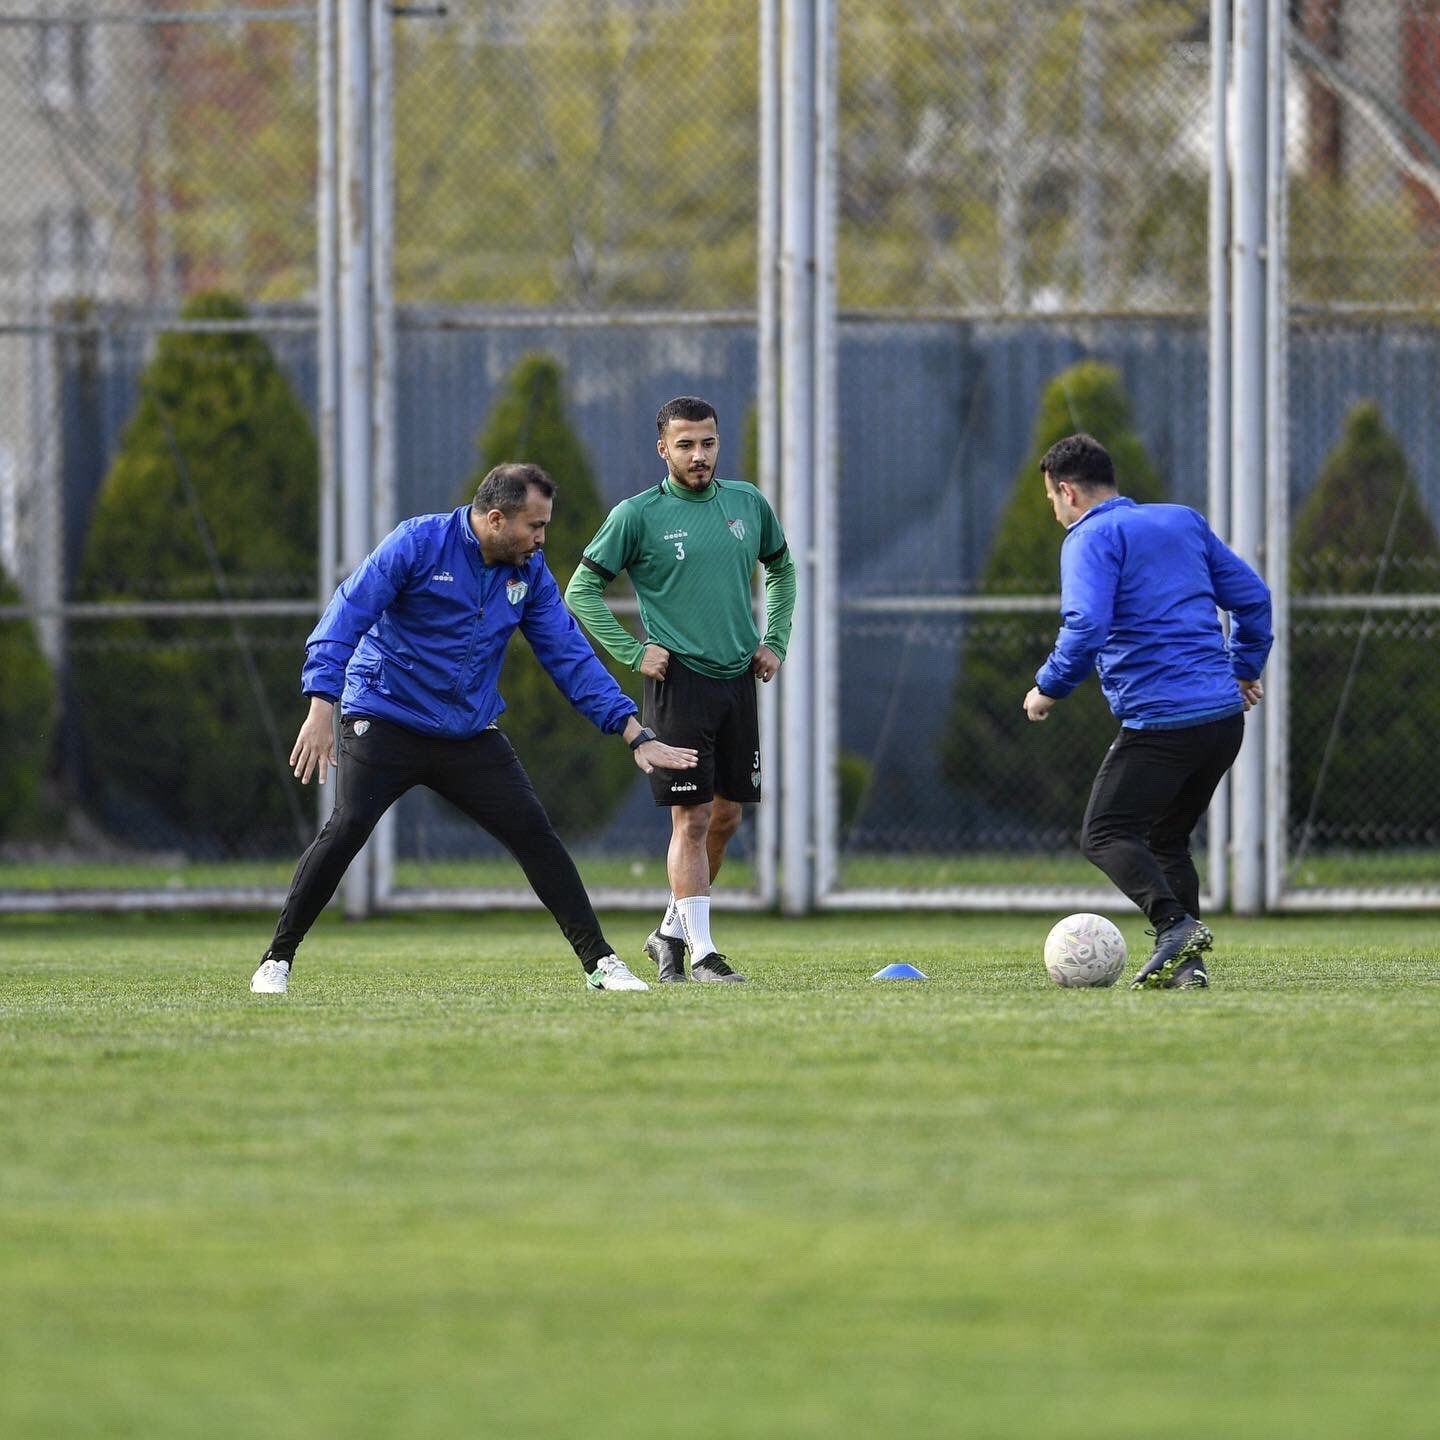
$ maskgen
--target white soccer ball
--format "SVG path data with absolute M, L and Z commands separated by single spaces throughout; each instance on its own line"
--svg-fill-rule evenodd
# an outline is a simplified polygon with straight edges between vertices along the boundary
M 1064 988 L 1112 986 L 1125 968 L 1128 952 L 1123 936 L 1116 926 L 1103 916 L 1089 913 L 1077 913 L 1060 920 L 1050 931 L 1044 944 L 1044 960 L 1047 972 L 1054 983 Z

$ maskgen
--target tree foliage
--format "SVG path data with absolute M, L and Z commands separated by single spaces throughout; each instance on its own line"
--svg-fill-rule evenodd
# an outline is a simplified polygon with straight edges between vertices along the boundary
M 942 772 L 963 798 L 993 820 L 996 841 L 1032 839 L 1077 831 L 1094 772 L 1117 727 L 1093 675 L 1064 700 L 1044 725 L 1029 724 L 1020 704 L 1056 636 L 1054 617 L 1018 614 L 979 618 L 967 625 L 965 657 L 954 688 L 949 724 L 941 744 Z M 1015 482 L 1011 502 L 997 530 L 982 579 L 982 593 L 997 596 L 1054 594 L 1058 586 L 1059 549 L 1063 537 L 1047 500 L 1037 462 L 1052 443 L 1078 430 L 1092 434 L 1112 453 L 1121 491 L 1141 503 L 1163 499 L 1161 483 L 1133 426 L 1129 405 L 1116 371 L 1096 362 L 1082 362 L 1055 376 L 1044 392 L 1027 460 Z
M 1200 310 L 1206 293 L 1207 152 L 1198 143 L 1208 102 L 1207 58 L 1195 35 L 1195 0 L 1129 0 L 1125 5 L 997 0 L 872 0 L 839 12 L 839 279 L 843 306 Z M 758 17 L 754 0 L 679 0 L 663 5 L 597 0 L 510 0 L 395 29 L 396 294 L 400 301 L 538 306 L 747 306 L 753 303 L 759 157 Z M 314 283 L 315 104 L 312 38 L 301 26 L 253 26 L 242 43 L 199 26 L 165 37 L 159 87 L 170 100 L 160 176 L 165 236 L 186 286 L 222 283 L 268 299 L 299 299 Z M 1431 209 L 1395 186 L 1386 160 L 1326 182 L 1297 174 L 1292 184 L 1291 260 L 1296 295 L 1312 302 L 1436 295 Z
M 755 285 L 756 23 L 754 6 L 737 0 L 689 0 L 678 8 L 534 0 L 512 17 L 472 31 L 467 44 L 414 27 L 397 35 L 397 295 L 403 299 L 592 307 L 667 302 L 702 308 L 750 303 Z M 681 56 L 685 77 L 703 76 L 703 103 L 680 80 Z
M 631 786 L 637 773 L 631 756 L 613 736 L 603 735 L 576 712 L 533 655 L 522 633 L 510 645 L 499 686 L 507 705 L 506 728 L 553 822 L 563 833 L 576 834 L 599 828 Z M 546 540 L 546 559 L 562 591 L 605 514 L 587 455 L 567 416 L 559 364 L 547 356 L 535 355 L 522 360 L 511 375 L 479 438 L 480 465 L 457 503 L 469 503 L 484 475 L 497 464 L 519 460 L 540 465 L 559 487 Z M 639 680 L 600 654 L 623 687 L 635 694 Z
M 98 499 L 81 569 L 81 593 L 92 600 L 213 600 L 311 595 L 315 585 L 318 455 L 309 420 L 262 338 L 249 333 L 180 333 L 163 336 L 142 379 L 141 398 Z M 132 841 L 181 838 L 231 854 L 291 848 L 303 826 L 284 760 L 299 698 L 298 675 L 307 622 L 121 618 L 96 628 L 75 674 L 79 719 L 100 808 Z M 233 297 L 214 293 L 195 297 L 184 310 L 186 319 L 240 320 L 246 311 Z
M 1304 845 L 1331 840 L 1356 845 L 1433 841 L 1440 810 L 1440 775 L 1433 762 L 1434 717 L 1440 712 L 1440 672 L 1435 667 L 1432 643 L 1403 612 L 1298 612 L 1292 638 L 1290 732 L 1291 820 L 1301 826 L 1313 814 L 1314 828 L 1304 834 Z M 1386 428 L 1376 403 L 1356 404 L 1293 527 L 1290 558 L 1292 593 L 1335 595 L 1433 593 L 1440 578 L 1440 545 L 1399 443 Z
M 849 14 L 840 47 L 840 147 L 845 184 L 840 219 L 842 303 L 853 305 L 980 304 L 1020 310 L 1040 306 L 1172 308 L 1204 299 L 1204 164 L 1185 148 L 1194 109 L 1203 102 L 1203 71 L 1176 63 L 1176 43 L 1193 24 L 1193 8 L 1178 0 L 1146 0 L 1106 10 L 1081 4 L 1035 6 L 977 0 L 942 8 L 918 0 L 878 0 Z
M 57 708 L 55 680 L 27 619 L 0 620 L 0 725 L 0 839 L 29 836 L 41 828 L 46 818 L 42 779 L 53 739 Z M 0 605 L 18 605 L 24 599 L 9 575 L 0 567 Z

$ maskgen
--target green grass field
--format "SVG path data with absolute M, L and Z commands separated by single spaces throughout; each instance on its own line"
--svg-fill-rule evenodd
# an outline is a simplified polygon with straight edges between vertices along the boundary
M 1046 923 L 1037 917 L 838 916 L 807 923 L 722 914 L 716 930 L 752 984 L 590 994 L 552 926 L 536 916 L 402 919 L 316 930 L 284 1000 L 246 993 L 269 918 L 6 920 L 0 928 L 0 1434 L 9 1437 L 268 1437 L 1031 1437 L 1432 1437 L 1440 1410 L 1440 951 L 1433 917 L 1221 921 L 1209 993 L 1059 992 L 1035 958 Z M 869 974 L 898 957 L 919 961 L 929 984 L 872 984 Z M 606 930 L 633 955 L 649 921 L 621 915 Z M 1139 920 L 1123 924 L 1133 953 L 1145 944 Z

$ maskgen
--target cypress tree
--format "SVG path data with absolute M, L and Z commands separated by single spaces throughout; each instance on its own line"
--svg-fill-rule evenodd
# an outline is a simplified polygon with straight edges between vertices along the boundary
M 520 632 L 509 647 L 499 686 L 511 720 L 506 729 L 556 827 L 565 834 L 583 833 L 603 825 L 639 773 L 625 747 L 578 715 L 535 658 Z M 522 461 L 540 465 L 558 485 L 552 522 L 547 531 L 545 555 L 562 593 L 584 548 L 605 516 L 590 462 L 567 416 L 560 366 L 550 357 L 532 354 L 515 367 L 478 440 L 480 464 L 457 503 L 469 503 L 484 475 L 497 464 Z M 638 677 L 613 664 L 602 651 L 599 656 L 628 693 L 638 695 Z
M 1290 733 L 1290 816 L 1302 848 L 1333 841 L 1352 847 L 1434 842 L 1440 819 L 1440 775 L 1433 762 L 1432 727 L 1440 706 L 1440 683 L 1430 643 L 1404 612 L 1298 611 L 1292 629 Z M 1440 578 L 1440 545 L 1397 439 L 1385 428 L 1378 406 L 1366 400 L 1349 411 L 1341 436 L 1294 523 L 1290 559 L 1292 593 L 1338 595 L 1433 593 Z
M 1020 705 L 1059 628 L 1053 614 L 1020 614 L 975 618 L 965 628 L 965 653 L 953 692 L 949 724 L 941 742 L 942 771 L 965 805 L 974 807 L 987 844 L 1006 844 L 1078 833 L 1094 771 L 1118 727 L 1093 675 L 1065 700 L 1045 725 L 1031 725 Z M 1142 503 L 1163 498 L 1158 477 L 1133 426 L 1128 400 L 1115 369 L 1087 360 L 1055 376 L 1043 394 L 1029 452 L 992 545 L 982 579 L 982 594 L 1000 596 L 1055 594 L 1059 584 L 1059 552 L 1064 533 L 1055 522 L 1038 468 L 1039 459 L 1054 442 L 1080 430 L 1095 436 L 1112 455 L 1121 492 Z
M 263 339 L 253 333 L 174 333 L 163 336 L 141 382 L 141 399 L 99 496 L 81 567 L 81 593 L 93 600 L 201 600 L 312 596 L 315 586 L 318 454 L 310 422 Z M 135 843 L 152 840 L 226 854 L 287 853 L 310 828 L 284 762 L 299 711 L 299 672 L 309 620 L 120 619 L 90 629 L 84 662 L 75 666 L 75 687 L 92 786 L 105 817 Z M 193 297 L 182 312 L 187 319 L 240 320 L 247 312 L 233 296 L 210 292 Z
M 43 828 L 47 818 L 42 779 L 52 743 L 57 706 L 54 678 L 28 619 L 0 620 L 0 730 L 0 839 L 33 835 Z M 9 575 L 0 567 L 0 605 L 22 604 L 23 597 Z

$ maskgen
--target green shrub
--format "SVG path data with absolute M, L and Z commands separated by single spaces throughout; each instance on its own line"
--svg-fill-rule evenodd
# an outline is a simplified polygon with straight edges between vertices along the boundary
M 42 830 L 49 815 L 43 790 L 44 771 L 51 751 L 57 708 L 56 689 L 51 669 L 38 644 L 31 623 L 25 619 L 0 620 L 0 724 L 0 839 L 32 836 Z M 0 569 L 0 605 L 22 604 L 23 597 L 7 573 Z
M 967 625 L 964 656 L 953 693 L 949 724 L 941 742 L 942 773 L 991 830 L 996 843 L 1078 830 L 1095 770 L 1118 727 L 1093 675 L 1064 700 L 1044 725 L 1028 723 L 1020 705 L 1055 638 L 1059 623 L 1055 614 L 981 616 Z M 1160 482 L 1133 426 L 1128 403 L 1116 370 L 1094 362 L 1082 362 L 1054 377 L 1043 395 L 1030 450 L 992 544 L 982 581 L 983 595 L 1053 595 L 1059 588 L 1059 552 L 1064 533 L 1055 521 L 1038 468 L 1039 459 L 1054 442 L 1076 431 L 1088 432 L 1106 446 L 1114 460 L 1121 492 L 1142 503 L 1163 499 Z
M 862 805 L 873 781 L 873 765 L 868 759 L 853 752 L 841 750 L 837 758 L 837 775 L 839 791 L 839 822 L 842 844 L 849 835 L 860 813 Z
M 1290 728 L 1290 818 L 1299 826 L 1313 813 L 1314 827 L 1301 844 L 1338 840 L 1350 845 L 1384 844 L 1433 836 L 1440 814 L 1440 775 L 1433 762 L 1432 727 L 1440 710 L 1440 680 L 1431 643 L 1404 612 L 1297 611 L 1292 634 Z M 1348 413 L 1342 435 L 1293 525 L 1290 559 L 1292 593 L 1337 595 L 1433 593 L 1440 578 L 1440 545 L 1397 440 L 1386 430 L 1376 404 L 1362 401 Z
M 639 773 L 625 747 L 578 715 L 535 658 L 519 632 L 509 648 L 499 687 L 508 709 L 502 721 L 556 827 L 566 834 L 585 833 L 604 824 Z M 469 503 L 485 473 L 498 464 L 519 460 L 540 465 L 559 487 L 545 545 L 546 560 L 563 592 L 584 548 L 600 525 L 605 513 L 587 455 L 567 416 L 559 365 L 549 357 L 537 355 L 523 359 L 511 375 L 479 439 L 480 465 L 456 503 Z M 638 696 L 639 678 L 615 665 L 603 653 L 599 656 L 628 692 Z
M 81 593 L 92 600 L 310 597 L 315 587 L 318 456 L 309 420 L 262 338 L 246 333 L 176 333 L 163 336 L 141 381 L 141 398 L 98 499 L 80 573 Z M 307 827 L 283 759 L 301 711 L 298 679 L 309 621 L 145 620 L 88 625 L 73 650 L 75 691 L 91 782 L 103 814 L 133 842 L 163 839 L 231 853 L 290 848 Z M 244 307 L 230 296 L 206 293 L 186 304 L 186 319 L 243 319 Z

